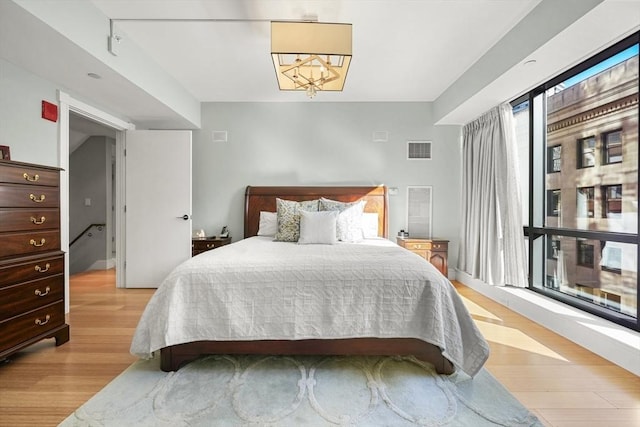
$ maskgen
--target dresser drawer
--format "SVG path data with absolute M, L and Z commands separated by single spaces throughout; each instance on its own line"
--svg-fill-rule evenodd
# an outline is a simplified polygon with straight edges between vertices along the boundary
M 448 251 L 448 242 L 443 242 L 435 241 L 430 244 L 432 244 L 432 248 L 430 248 L 434 251 Z
M 0 185 L 0 207 L 21 207 L 34 208 L 51 207 L 55 208 L 59 206 L 59 191 L 57 187 L 32 186 L 20 185 Z
M 405 248 L 412 251 L 425 250 L 429 250 L 432 248 L 433 244 L 432 242 L 406 241 L 404 245 Z
M 207 237 L 203 238 L 192 238 L 192 257 L 203 252 L 223 246 L 231 243 L 231 237 L 222 238 L 216 237 Z
M 63 325 L 65 320 L 64 309 L 64 302 L 60 301 L 55 303 L 10 319 L 0 322 L 0 348 L 4 349 L 8 349 L 34 337 L 45 333 L 59 326 Z
M 448 250 L 448 241 L 419 240 L 405 240 L 401 242 L 401 245 L 407 249 L 412 251 L 419 250 L 425 250 L 444 251 Z
M 63 254 L 55 257 L 44 257 L 23 262 L 9 264 L 4 266 L 0 265 L 0 290 L 1 288 L 19 283 L 48 277 L 64 273 L 64 259 Z
M 28 165 L 13 163 L 0 163 L 0 183 L 10 183 L 32 185 L 36 185 L 51 186 L 55 187 L 59 186 L 59 172 L 55 169 L 48 170 L 41 167 L 32 167 Z
M 64 296 L 64 275 L 57 275 L 0 289 L 0 321 L 5 320 L 56 302 L 62 300 Z
M 198 241 L 194 240 L 192 243 L 192 249 L 195 250 L 205 251 L 216 248 L 222 246 L 227 243 L 224 243 L 220 241 Z
M 60 225 L 59 213 L 59 209 L 31 209 L 27 208 L 21 209 L 0 209 L 0 232 L 31 230 L 54 229 L 58 229 Z
M 60 234 L 59 230 L 53 230 L 51 231 L 26 232 L 14 233 L 6 233 L 0 234 L 0 258 L 5 257 L 12 256 L 33 254 L 52 251 L 60 249 Z

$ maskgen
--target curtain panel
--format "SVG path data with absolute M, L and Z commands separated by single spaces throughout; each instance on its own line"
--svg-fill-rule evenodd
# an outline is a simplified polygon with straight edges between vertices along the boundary
M 462 218 L 458 265 L 459 269 L 484 282 L 493 285 L 509 285 L 524 287 L 527 283 L 527 265 L 525 255 L 518 164 L 514 123 L 511 106 L 507 103 L 494 108 L 463 128 L 462 168 L 462 184 L 461 199 Z

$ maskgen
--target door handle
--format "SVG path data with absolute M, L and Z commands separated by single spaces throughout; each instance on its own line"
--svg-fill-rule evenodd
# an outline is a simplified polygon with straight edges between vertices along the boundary
M 190 216 L 189 218 L 189 215 L 185 214 L 185 215 L 177 217 L 177 218 L 182 219 L 186 221 L 189 220 Z

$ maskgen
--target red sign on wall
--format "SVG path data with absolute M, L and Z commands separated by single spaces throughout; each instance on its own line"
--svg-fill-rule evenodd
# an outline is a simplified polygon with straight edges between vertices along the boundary
M 58 116 L 58 106 L 56 105 L 43 100 L 42 103 L 42 118 L 45 119 L 55 122 L 57 122 Z

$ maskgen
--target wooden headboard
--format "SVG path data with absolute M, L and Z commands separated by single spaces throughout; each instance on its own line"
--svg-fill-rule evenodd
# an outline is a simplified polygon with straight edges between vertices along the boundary
M 314 186 L 310 187 L 302 186 L 273 186 L 267 187 L 247 186 L 245 196 L 244 238 L 251 237 L 257 235 L 259 225 L 260 211 L 276 212 L 276 198 L 299 201 L 316 199 L 321 197 L 344 202 L 351 202 L 363 199 L 367 201 L 364 211 L 378 214 L 378 236 L 388 238 L 388 195 L 386 186 L 346 186 L 326 187 Z

